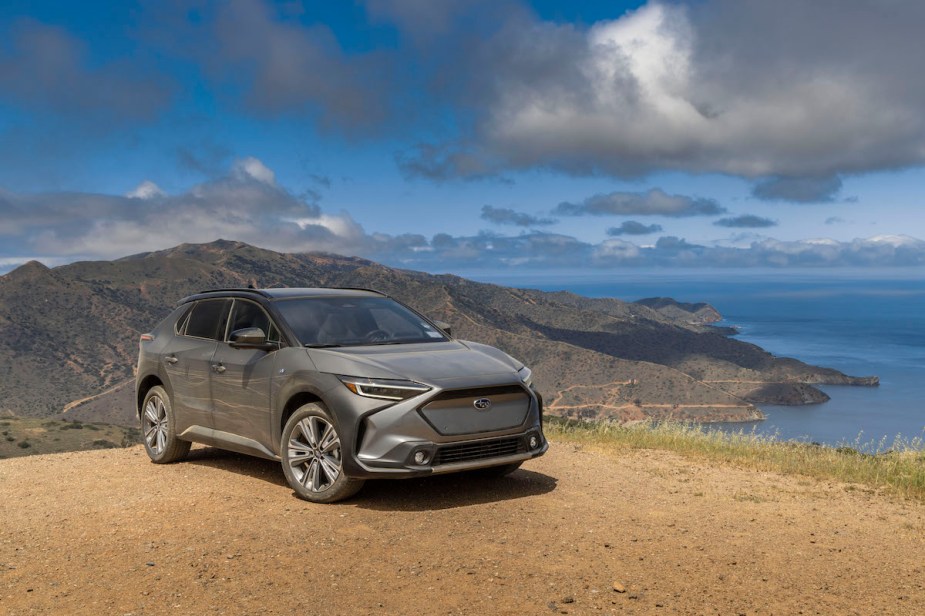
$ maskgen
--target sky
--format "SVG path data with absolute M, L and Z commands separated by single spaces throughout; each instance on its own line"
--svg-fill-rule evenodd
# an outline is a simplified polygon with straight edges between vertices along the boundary
M 0 274 L 34 258 L 51 266 L 83 259 L 105 259 L 223 238 L 288 252 L 327 251 L 424 271 L 612 271 L 633 268 L 827 268 L 864 271 L 876 268 L 921 268 L 925 263 L 925 84 L 920 71 L 925 52 L 925 3 L 918 1 L 768 0 L 622 1 L 508 0 L 176 1 L 60 2 L 5 0 L 0 7 Z

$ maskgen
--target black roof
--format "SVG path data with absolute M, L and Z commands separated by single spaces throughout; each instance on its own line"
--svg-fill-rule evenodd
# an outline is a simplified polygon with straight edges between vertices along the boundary
M 282 299 L 306 297 L 343 296 L 387 296 L 383 293 L 372 289 L 348 287 L 326 287 L 324 288 L 278 288 L 266 289 L 244 288 L 227 288 L 206 290 L 183 298 L 177 304 L 181 304 L 200 299 L 228 297 L 252 297 L 257 296 L 269 299 Z

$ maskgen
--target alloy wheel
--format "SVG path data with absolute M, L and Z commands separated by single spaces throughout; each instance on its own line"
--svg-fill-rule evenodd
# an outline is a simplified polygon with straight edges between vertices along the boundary
M 299 421 L 292 433 L 288 445 L 288 460 L 295 478 L 303 487 L 312 492 L 323 492 L 332 486 L 341 472 L 341 444 L 334 426 L 323 418 L 316 416 L 309 416 Z
M 160 455 L 165 450 L 167 442 L 168 419 L 166 407 L 163 401 L 159 396 L 156 395 L 149 398 L 144 411 L 144 437 L 149 448 L 155 455 Z

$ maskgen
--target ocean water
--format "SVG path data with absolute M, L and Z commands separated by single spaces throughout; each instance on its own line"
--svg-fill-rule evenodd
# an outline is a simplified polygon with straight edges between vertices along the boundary
M 591 297 L 614 297 L 629 301 L 661 295 L 688 302 L 708 302 L 726 318 L 720 325 L 736 325 L 740 330 L 739 339 L 757 344 L 777 356 L 794 357 L 808 363 L 833 368 L 854 376 L 879 375 L 880 387 L 820 386 L 832 399 L 824 404 L 796 407 L 761 405 L 766 421 L 729 425 L 723 429 L 752 430 L 780 438 L 836 445 L 861 446 L 865 450 L 889 448 L 897 435 L 908 439 L 925 437 L 925 271 L 893 271 L 858 277 L 845 272 L 809 271 L 795 275 L 774 271 L 689 271 L 685 272 L 633 271 L 622 273 L 571 272 L 567 274 L 526 273 L 515 276 L 473 272 L 466 277 L 508 286 L 546 290 L 565 290 Z

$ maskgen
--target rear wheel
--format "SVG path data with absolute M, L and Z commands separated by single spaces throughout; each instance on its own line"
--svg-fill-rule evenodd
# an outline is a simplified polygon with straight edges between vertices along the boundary
M 349 498 L 362 488 L 365 481 L 346 477 L 343 472 L 341 441 L 333 420 L 322 405 L 310 402 L 294 412 L 284 427 L 281 440 L 281 454 L 283 470 L 289 484 L 300 498 L 317 503 L 330 503 Z
M 186 457 L 192 443 L 176 438 L 176 423 L 170 400 L 165 390 L 160 386 L 154 386 L 148 392 L 144 400 L 142 408 L 141 423 L 145 449 L 152 461 L 156 463 L 169 463 L 181 460 Z

